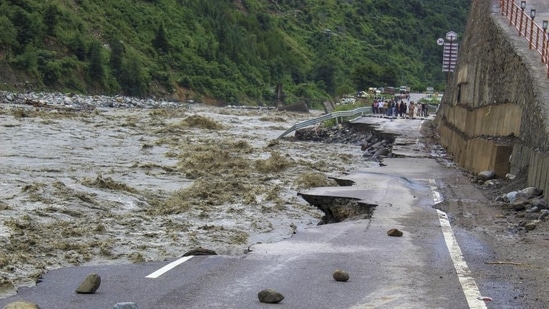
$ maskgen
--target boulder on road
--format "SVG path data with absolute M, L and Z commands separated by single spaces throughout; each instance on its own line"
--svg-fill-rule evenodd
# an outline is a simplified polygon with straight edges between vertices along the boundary
M 350 277 L 348 273 L 349 272 L 347 272 L 343 270 L 338 269 L 336 270 L 335 270 L 333 274 L 333 278 L 337 281 L 344 282 L 348 281 Z
M 76 290 L 76 293 L 83 294 L 92 294 L 96 292 L 100 286 L 101 282 L 101 277 L 97 274 L 93 273 L 88 275 L 84 281 L 80 284 Z
M 277 303 L 281 302 L 284 298 L 284 296 L 280 293 L 272 289 L 264 289 L 258 293 L 258 297 L 260 302 L 267 303 Z

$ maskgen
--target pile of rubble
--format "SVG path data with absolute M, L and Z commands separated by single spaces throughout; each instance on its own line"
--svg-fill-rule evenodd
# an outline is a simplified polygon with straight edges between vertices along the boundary
M 357 124 L 351 124 L 346 122 L 329 128 L 320 126 L 304 128 L 296 131 L 295 136 L 295 140 L 331 143 L 336 143 L 351 144 L 360 147 L 363 152 L 363 157 L 369 160 L 374 161 L 381 162 L 384 157 L 392 157 L 392 148 L 395 140 L 395 136 L 391 134 L 384 134 L 376 131 L 369 126 Z
M 498 194 L 493 200 L 500 205 L 514 212 L 517 217 L 524 218 L 519 224 L 527 230 L 534 230 L 541 222 L 546 221 L 549 217 L 549 205 L 544 197 L 543 190 L 535 187 L 527 186 L 523 186 L 519 189 L 508 191 Z M 473 177 L 472 181 L 481 186 L 481 189 L 496 191 L 495 189 L 500 187 L 499 192 L 505 182 L 513 181 L 515 177 L 508 174 L 506 179 L 496 179 L 496 174 L 492 171 L 484 171 Z

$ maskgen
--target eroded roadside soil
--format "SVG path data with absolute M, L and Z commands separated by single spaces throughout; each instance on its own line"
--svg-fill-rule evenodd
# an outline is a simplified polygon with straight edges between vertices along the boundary
M 20 105 L 0 104 L 0 291 L 3 297 L 12 294 L 19 285 L 33 285 L 46 270 L 75 265 L 153 261 L 184 255 L 187 251 L 201 247 L 214 250 L 220 254 L 242 254 L 252 244 L 279 240 L 291 236 L 296 230 L 319 223 L 322 213 L 296 195 L 299 190 L 317 186 L 334 185 L 329 178 L 364 165 L 359 146 L 341 144 L 334 147 L 307 142 L 294 142 L 276 139 L 282 132 L 295 123 L 316 115 L 280 112 L 269 110 L 250 110 L 192 105 L 174 109 L 102 108 L 84 110 Z

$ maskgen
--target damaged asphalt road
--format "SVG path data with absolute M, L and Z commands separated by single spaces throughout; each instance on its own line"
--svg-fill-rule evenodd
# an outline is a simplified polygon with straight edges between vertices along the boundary
M 440 308 L 449 305 L 453 308 L 467 308 L 467 303 L 446 248 L 428 182 L 425 178 L 416 180 L 396 175 L 361 171 L 350 175 L 359 186 L 368 185 L 368 197 L 377 204 L 372 217 L 368 219 L 347 220 L 336 224 L 327 224 L 296 231 L 295 235 L 289 239 L 274 243 L 253 245 L 248 254 L 241 256 L 196 256 L 156 278 L 145 278 L 169 262 L 136 264 L 129 266 L 106 266 L 67 268 L 53 271 L 47 274 L 38 286 L 20 291 L 16 297 L 42 303 L 51 304 L 51 308 L 71 308 L 77 303 L 83 308 L 106 308 L 122 301 L 131 301 L 145 308 L 263 308 L 256 295 L 259 291 L 268 288 L 279 291 L 285 298 L 278 306 L 290 308 Z M 89 273 L 102 274 L 102 286 L 95 295 L 77 295 L 69 289 Z M 337 268 L 349 272 L 350 278 L 348 282 L 336 282 L 331 275 Z M 403 237 L 389 237 L 386 232 L 394 227 L 403 232 Z M 334 195 L 327 189 L 317 189 L 329 195 Z

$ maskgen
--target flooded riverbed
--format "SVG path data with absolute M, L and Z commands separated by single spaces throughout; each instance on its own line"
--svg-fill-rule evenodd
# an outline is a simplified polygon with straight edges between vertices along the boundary
M 318 223 L 322 214 L 296 194 L 300 189 L 333 184 L 329 178 L 366 165 L 359 146 L 353 145 L 295 142 L 288 139 L 276 140 L 280 134 L 296 122 L 316 116 L 321 113 L 300 114 L 265 110 L 252 110 L 192 105 L 166 109 L 120 108 L 99 108 L 83 110 L 28 105 L 0 104 L 0 285 L 3 296 L 12 294 L 18 285 L 33 285 L 43 272 L 55 268 L 75 265 L 153 261 L 180 256 L 190 250 L 200 247 L 214 250 L 220 254 L 243 254 L 250 245 L 260 242 L 273 242 L 291 236 L 295 231 Z

